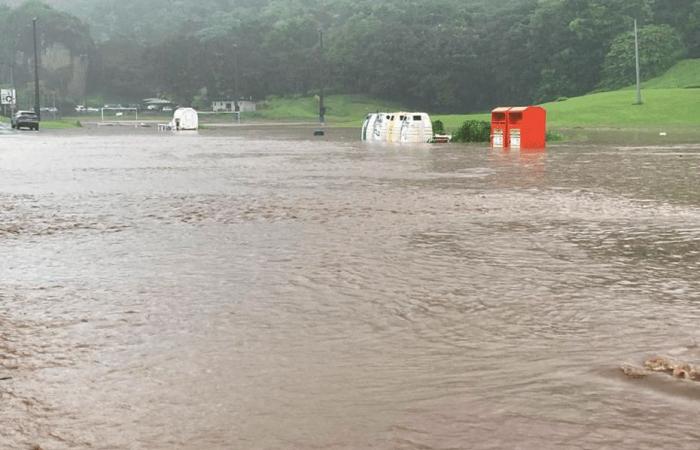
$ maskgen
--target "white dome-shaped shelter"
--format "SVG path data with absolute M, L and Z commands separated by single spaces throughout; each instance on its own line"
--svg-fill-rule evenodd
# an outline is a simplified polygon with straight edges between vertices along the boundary
M 192 108 L 178 108 L 174 113 L 173 119 L 170 125 L 171 129 L 179 131 L 184 130 L 198 130 L 198 115 L 197 111 Z

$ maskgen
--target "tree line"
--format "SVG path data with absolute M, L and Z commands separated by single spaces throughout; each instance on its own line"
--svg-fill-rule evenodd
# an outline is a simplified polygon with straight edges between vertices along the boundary
M 183 104 L 206 105 L 213 99 L 238 97 L 263 98 L 270 95 L 305 95 L 316 91 L 322 78 L 330 92 L 367 94 L 430 111 L 459 112 L 483 110 L 495 105 L 540 102 L 628 85 L 634 81 L 633 20 L 639 20 L 644 78 L 656 76 L 684 57 L 700 57 L 700 0 L 458 0 L 202 0 L 195 2 L 172 0 L 52 0 L 57 9 L 45 9 L 44 22 L 54 23 L 51 33 L 44 33 L 44 45 L 57 38 L 90 57 L 89 91 L 114 98 L 138 98 L 163 95 Z M 17 29 L 19 20 L 28 21 L 27 10 L 37 9 L 38 0 L 31 0 L 21 6 L 0 8 L 0 26 L 3 36 L 14 36 L 4 50 L 3 60 L 17 60 L 17 54 L 26 54 L 27 38 Z M 320 32 L 325 37 L 323 53 L 319 44 Z

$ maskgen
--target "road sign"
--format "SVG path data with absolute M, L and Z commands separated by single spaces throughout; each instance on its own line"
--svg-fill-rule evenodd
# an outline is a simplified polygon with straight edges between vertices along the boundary
M 0 104 L 7 105 L 15 105 L 16 103 L 16 93 L 14 89 L 1 89 L 0 92 L 0 100 L 1 100 Z

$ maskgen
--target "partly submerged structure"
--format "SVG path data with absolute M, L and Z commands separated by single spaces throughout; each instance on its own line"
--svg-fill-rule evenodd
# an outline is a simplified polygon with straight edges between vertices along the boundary
M 191 130 L 198 130 L 199 121 L 197 111 L 192 108 L 180 108 L 175 111 L 172 120 L 169 125 L 170 129 L 178 131 Z
M 365 119 L 362 128 L 362 141 L 368 141 L 398 143 L 427 143 L 431 141 L 433 137 L 433 131 L 431 119 L 427 113 L 415 112 L 393 112 L 391 113 L 377 113 L 369 114 Z

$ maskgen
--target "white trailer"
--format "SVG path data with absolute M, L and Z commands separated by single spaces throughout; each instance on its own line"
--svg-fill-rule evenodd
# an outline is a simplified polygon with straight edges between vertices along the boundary
M 398 143 L 427 143 L 431 141 L 433 137 L 433 132 L 431 119 L 427 113 L 417 112 L 396 112 L 388 113 L 382 112 L 368 115 L 365 119 L 362 129 L 362 141 L 368 141 Z

